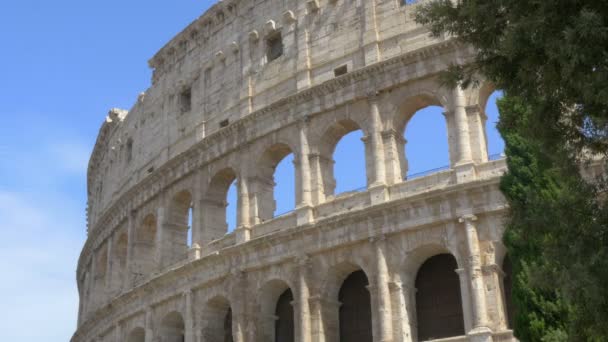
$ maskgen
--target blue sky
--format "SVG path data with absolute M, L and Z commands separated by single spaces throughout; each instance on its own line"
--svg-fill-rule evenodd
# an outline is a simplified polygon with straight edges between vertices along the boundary
M 4 277 L 0 283 L 0 329 L 3 333 L 2 340 L 59 342 L 68 340 L 75 329 L 78 303 L 75 276 L 77 259 L 85 239 L 86 167 L 100 125 L 111 107 L 130 108 L 138 94 L 149 87 L 151 74 L 147 66 L 148 59 L 177 33 L 208 8 L 212 1 L 193 0 L 168 2 L 118 1 L 19 0 L 0 3 L 0 40 L 3 44 L 0 55 L 0 216 L 0 268 Z M 408 149 L 412 170 L 423 171 L 447 164 L 447 145 L 440 110 L 431 110 L 425 115 L 417 115 L 408 130 Z M 364 186 L 362 144 L 356 132 L 341 142 L 336 154 L 336 174 L 339 192 Z M 278 212 L 284 212 L 293 207 L 293 164 L 287 160 L 279 166 L 276 176 Z M 502 148 L 493 131 L 489 131 L 491 153 L 500 152 Z M 495 109 L 488 108 L 489 122 L 496 122 Z M 437 130 L 438 135 L 427 134 Z

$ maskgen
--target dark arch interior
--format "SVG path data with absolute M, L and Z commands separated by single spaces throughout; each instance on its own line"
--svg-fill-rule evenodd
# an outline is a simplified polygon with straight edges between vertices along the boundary
M 224 332 L 224 342 L 233 342 L 232 327 L 232 312 L 231 308 L 228 308 L 228 310 L 224 318 L 224 326 L 223 324 Z
M 458 267 L 455 258 L 449 254 L 441 254 L 430 258 L 423 264 L 418 272 L 415 285 L 417 290 L 416 295 L 416 304 L 419 341 L 465 335 L 464 322 L 459 277 L 455 271 Z
M 142 328 L 135 328 L 129 335 L 127 342 L 145 342 L 145 330 Z
M 509 257 L 505 256 L 503 263 L 503 271 L 504 273 L 503 284 L 505 303 L 507 318 L 507 323 L 509 328 L 513 328 L 513 320 L 515 312 L 514 310 L 514 306 L 512 303 L 512 264 Z
M 275 342 L 294 342 L 294 313 L 292 304 L 293 298 L 292 290 L 288 289 L 282 293 L 277 302 L 275 313 L 276 318 L 275 325 Z
M 340 342 L 373 342 L 372 332 L 371 305 L 370 294 L 367 288 L 369 284 L 366 274 L 360 270 L 350 274 L 343 283 L 339 293 L 339 301 L 343 304 L 340 306 L 339 317 Z

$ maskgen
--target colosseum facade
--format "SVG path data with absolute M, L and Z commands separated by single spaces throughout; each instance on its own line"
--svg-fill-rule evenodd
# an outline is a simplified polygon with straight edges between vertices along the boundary
M 493 89 L 490 83 L 469 89 L 449 89 L 440 85 L 437 75 L 451 64 L 465 64 L 473 58 L 473 50 L 449 37 L 433 38 L 412 20 L 417 3 L 400 0 L 224 0 L 217 3 L 162 48 L 148 63 L 153 70 L 152 84 L 130 110 L 111 109 L 100 130 L 88 167 L 88 237 L 79 259 L 77 277 L 80 299 L 78 326 L 72 342 L 268 342 L 511 341 L 508 262 L 501 242 L 506 204 L 497 184 L 506 167 L 504 159 L 488 157 L 485 106 Z M 448 137 L 450 168 L 409 178 L 403 133 L 412 115 L 430 105 L 443 107 L 447 132 L 427 132 Z M 362 130 L 368 187 L 362 190 L 336 195 L 332 153 L 342 137 L 355 130 Z M 294 156 L 296 210 L 275 218 L 274 171 L 277 164 L 290 153 Z M 235 181 L 238 189 L 237 228 L 229 233 L 226 222 L 227 189 Z

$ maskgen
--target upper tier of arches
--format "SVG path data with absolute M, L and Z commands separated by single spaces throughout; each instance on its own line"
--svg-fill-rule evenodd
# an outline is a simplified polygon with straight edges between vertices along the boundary
M 365 161 L 366 187 L 371 196 L 368 200 L 358 200 L 362 206 L 388 201 L 392 195 L 388 188 L 407 183 L 410 165 L 405 146 L 416 148 L 415 141 L 408 142 L 403 136 L 412 117 L 428 106 L 441 105 L 445 122 L 444 132 L 431 132 L 439 139 L 448 139 L 450 168 L 456 172 L 447 181 L 456 183 L 472 181 L 478 178 L 477 166 L 489 161 L 486 141 L 484 109 L 470 102 L 478 102 L 486 88 L 461 90 L 436 87 L 434 91 L 426 90 L 435 85 L 433 79 L 369 96 L 321 115 L 306 117 L 218 157 L 205 166 L 181 171 L 179 180 L 165 186 L 162 195 L 147 199 L 141 208 L 132 210 L 128 219 L 117 225 L 118 230 L 105 227 L 110 239 L 92 240 L 90 235 L 87 245 L 97 243 L 94 249 L 100 251 L 94 259 L 111 260 L 107 262 L 95 261 L 100 267 L 79 267 L 79 284 L 86 294 L 96 287 L 83 282 L 85 272 L 104 278 L 108 288 L 105 292 L 109 294 L 122 292 L 165 269 L 190 258 L 198 258 L 218 248 L 216 244 L 239 243 L 288 227 L 311 224 L 327 215 L 332 215 L 333 205 L 349 198 L 335 195 L 334 156 L 336 146 L 348 133 L 361 131 L 364 148 L 361 152 Z M 289 155 L 293 155 L 294 184 L 286 184 L 293 189 L 295 212 L 276 218 L 275 175 L 276 166 Z M 231 184 L 236 184 L 237 190 L 236 230 L 232 233 L 228 231 L 226 211 L 228 190 Z M 112 272 L 106 277 L 104 272 L 111 263 Z

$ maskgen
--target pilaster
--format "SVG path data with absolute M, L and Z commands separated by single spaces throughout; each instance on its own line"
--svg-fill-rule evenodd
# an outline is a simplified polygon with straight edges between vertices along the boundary
M 468 272 L 471 291 L 471 299 L 473 310 L 473 318 L 472 322 L 473 328 L 468 334 L 473 341 L 492 341 L 492 332 L 488 326 L 487 308 L 484 284 L 483 275 L 481 268 L 482 264 L 481 259 L 477 229 L 474 223 L 478 218 L 473 215 L 464 215 L 458 221 L 464 224 L 466 237 L 466 243 L 468 256 Z

